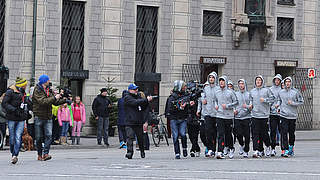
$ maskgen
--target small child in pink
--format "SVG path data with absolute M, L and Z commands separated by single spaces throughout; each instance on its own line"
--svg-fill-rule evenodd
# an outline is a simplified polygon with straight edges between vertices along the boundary
M 61 136 L 60 138 L 61 144 L 66 145 L 67 143 L 67 135 L 69 127 L 70 126 L 72 126 L 72 121 L 70 111 L 66 103 L 65 104 L 60 106 L 58 110 L 58 120 L 59 124 L 62 128 L 61 129 Z
M 77 145 L 81 144 L 80 143 L 80 136 L 81 126 L 85 124 L 86 120 L 86 116 L 85 107 L 81 100 L 79 96 L 76 96 L 75 99 L 74 103 L 71 105 L 73 114 L 74 124 L 72 132 L 72 145 L 76 144 L 75 143 L 75 138 L 77 137 Z M 76 134 L 77 131 L 77 135 Z

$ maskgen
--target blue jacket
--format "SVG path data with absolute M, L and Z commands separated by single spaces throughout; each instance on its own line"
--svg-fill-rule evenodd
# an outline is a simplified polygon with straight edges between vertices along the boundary
M 128 91 L 124 90 L 126 91 L 123 91 L 122 96 L 123 97 L 118 100 L 118 118 L 117 125 L 123 126 L 124 124 L 125 126 L 125 118 L 126 118 L 124 106 L 124 94 Z

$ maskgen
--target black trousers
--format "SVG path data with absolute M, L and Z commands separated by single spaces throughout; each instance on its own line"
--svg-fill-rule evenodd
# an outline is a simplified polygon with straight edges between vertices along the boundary
M 144 150 L 144 144 L 143 133 L 143 125 L 132 125 L 130 126 L 126 126 L 127 142 L 127 153 L 131 153 L 132 154 L 134 153 L 133 146 L 133 142 L 135 139 L 135 134 L 137 138 L 140 151 L 143 152 Z
M 234 124 L 234 129 L 236 129 L 237 133 L 237 139 L 240 145 L 243 146 L 244 146 L 244 150 L 245 152 L 249 152 L 250 138 L 250 123 L 251 119 L 242 119 L 244 120 L 235 119 Z
M 288 150 L 289 149 L 289 145 L 294 146 L 295 140 L 295 135 L 296 123 L 296 119 L 288 119 L 281 117 L 281 138 L 282 148 L 283 146 L 284 150 Z M 288 140 L 288 132 L 289 134 L 289 143 Z
M 58 120 L 55 120 L 55 116 L 53 119 L 52 137 L 53 141 L 55 140 L 59 140 L 61 132 L 61 128 L 60 128 Z
M 189 138 L 192 144 L 192 148 L 191 148 L 190 152 L 200 152 L 200 147 L 198 143 L 198 139 L 200 131 L 200 124 L 192 123 L 188 123 L 187 126 Z
M 215 117 L 205 116 L 205 125 L 207 140 L 207 146 L 208 150 L 212 150 L 214 153 L 216 150 L 217 132 L 216 119 Z
M 263 142 L 268 148 L 270 145 L 270 138 L 268 132 L 268 118 L 252 118 L 252 124 L 253 142 L 253 150 L 256 151 L 263 151 Z
M 208 145 L 208 142 L 206 134 L 206 129 L 205 122 L 203 121 L 201 121 L 200 126 L 200 138 L 205 147 L 209 146 Z
M 270 137 L 271 145 L 272 149 L 275 149 L 277 140 L 277 131 L 278 129 L 281 134 L 280 121 L 280 116 L 275 115 L 271 115 L 270 118 L 270 123 L 269 121 L 270 127 Z
M 218 152 L 223 152 L 224 148 L 226 143 L 224 142 L 228 142 L 228 145 L 225 146 L 231 149 L 234 149 L 233 142 L 232 132 L 233 120 L 231 119 L 224 119 L 218 118 L 216 119 L 217 123 L 218 141 Z

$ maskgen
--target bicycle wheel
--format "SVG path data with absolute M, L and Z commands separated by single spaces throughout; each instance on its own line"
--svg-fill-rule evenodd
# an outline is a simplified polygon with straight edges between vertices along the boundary
M 164 124 L 162 125 L 163 127 L 162 126 L 164 135 L 167 145 L 168 146 L 169 146 L 168 137 L 168 132 Z
M 160 142 L 160 132 L 157 124 L 156 126 L 153 126 L 152 128 L 152 132 L 151 130 L 152 134 L 152 138 L 155 146 L 158 147 Z

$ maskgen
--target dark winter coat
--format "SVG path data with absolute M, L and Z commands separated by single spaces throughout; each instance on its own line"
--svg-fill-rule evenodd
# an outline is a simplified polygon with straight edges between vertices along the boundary
M 145 123 L 147 119 L 146 116 L 146 111 L 148 104 L 148 100 L 144 98 L 142 98 L 139 94 L 137 95 L 126 92 L 124 99 L 124 106 L 126 118 L 125 119 L 125 124 L 128 125 L 141 125 Z
M 100 94 L 101 95 L 99 95 L 95 98 L 93 102 L 92 107 L 93 112 L 96 117 L 109 117 L 109 105 L 113 104 L 112 103 L 111 100 L 107 97 Z
M 183 109 L 179 108 L 179 104 L 176 104 L 176 101 L 183 97 L 183 95 L 179 95 L 179 94 L 175 92 L 171 94 L 167 100 L 167 117 L 171 120 L 186 120 L 188 116 L 188 107 L 186 107 Z
M 124 96 L 126 92 L 127 91 L 123 91 L 122 96 L 123 97 L 118 100 L 118 118 L 117 125 L 121 126 L 125 125 L 125 116 L 126 118 L 124 107 Z

